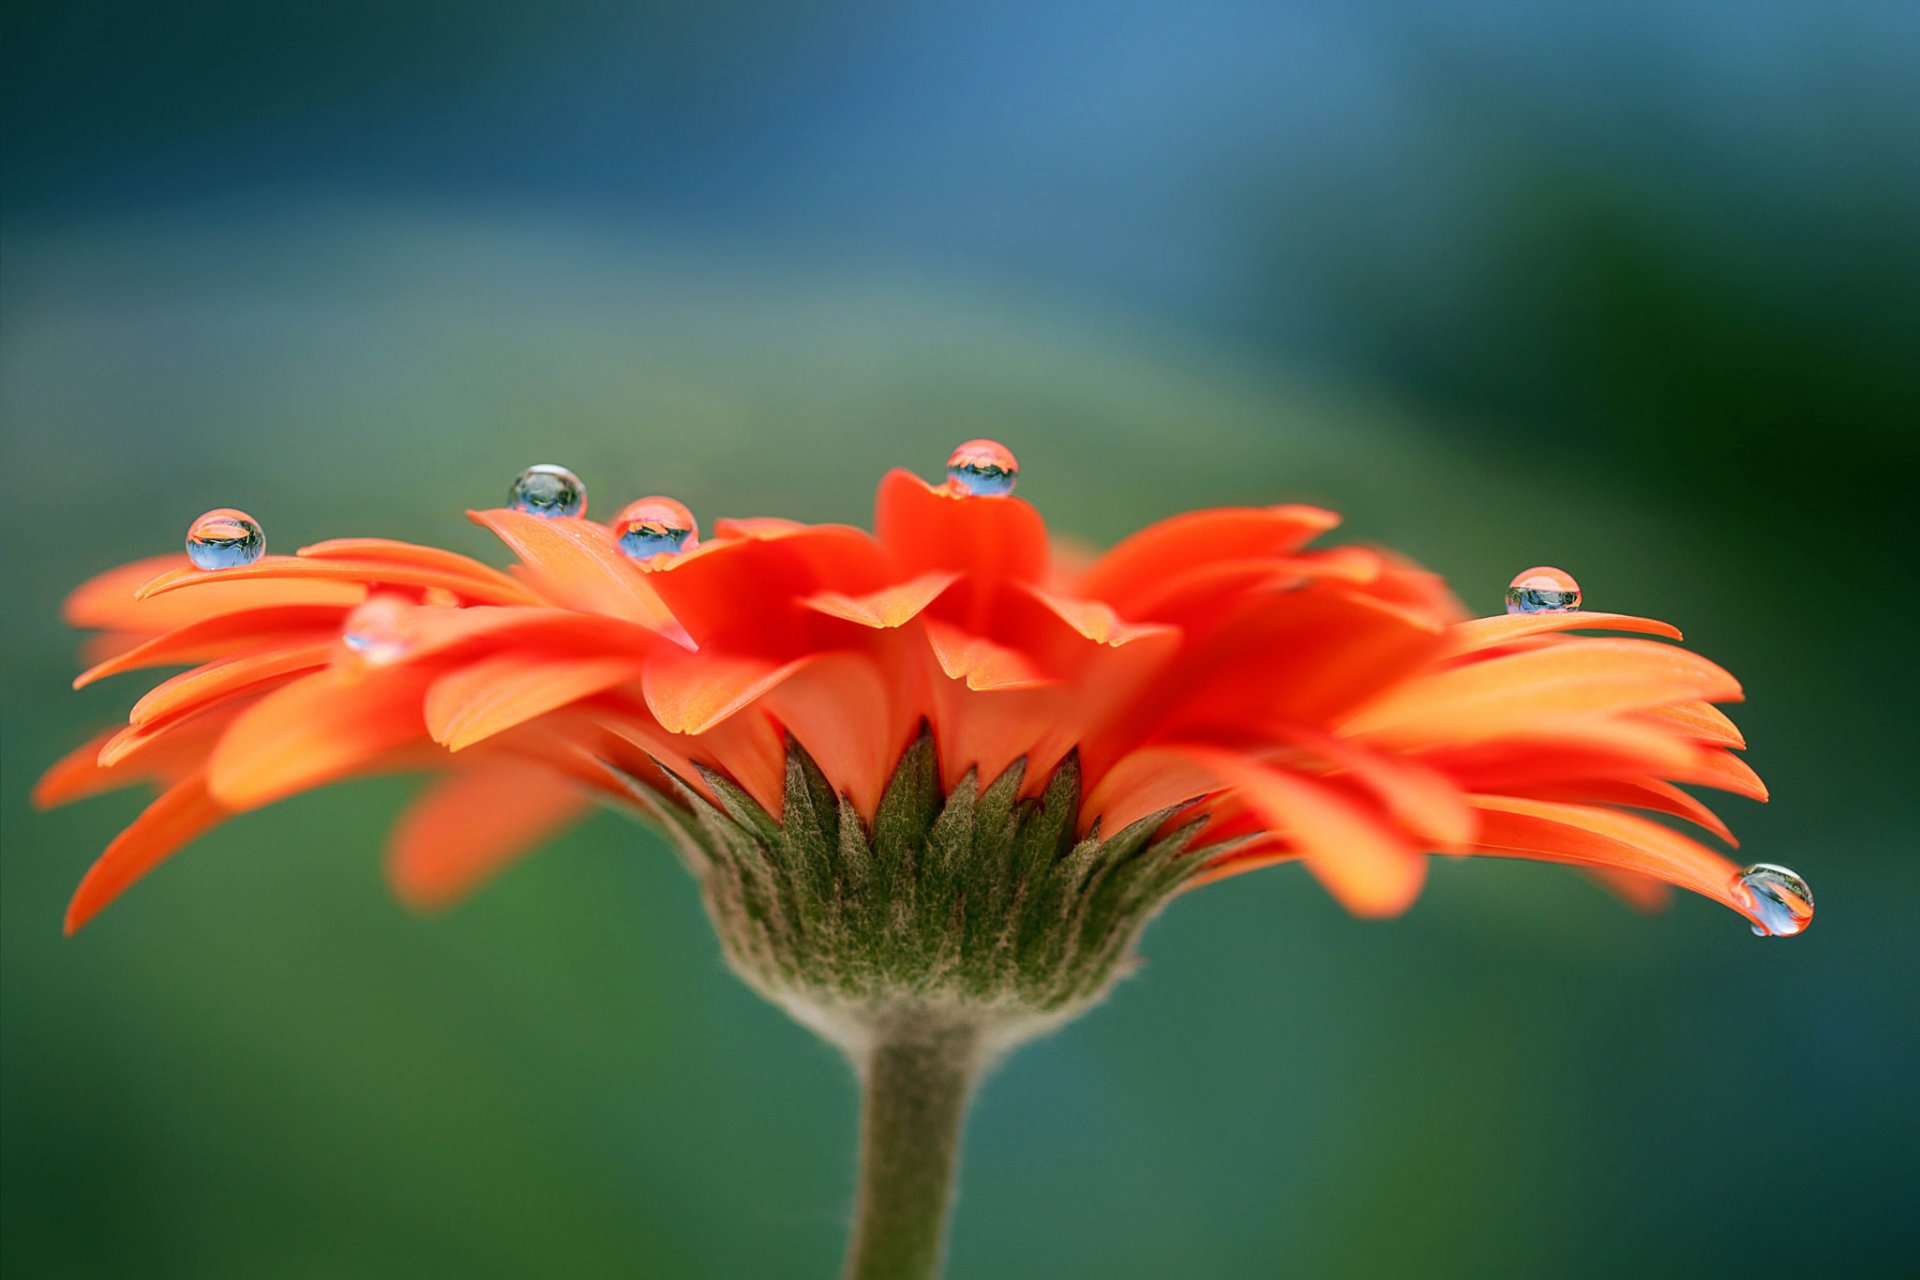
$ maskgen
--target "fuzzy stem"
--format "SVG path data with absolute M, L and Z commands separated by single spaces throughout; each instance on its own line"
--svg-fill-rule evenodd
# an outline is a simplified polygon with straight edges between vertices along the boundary
M 845 1273 L 847 1280 L 933 1280 L 940 1272 L 963 1120 L 982 1062 L 978 1028 L 915 1021 L 880 1029 L 864 1050 L 864 1060 L 856 1063 L 863 1084 L 862 1131 L 857 1208 Z

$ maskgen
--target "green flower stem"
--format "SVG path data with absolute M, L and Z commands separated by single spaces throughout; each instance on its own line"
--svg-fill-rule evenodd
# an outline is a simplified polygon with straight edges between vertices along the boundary
M 969 1098 L 983 1064 L 978 1030 L 973 1026 L 916 1021 L 884 1027 L 875 1036 L 858 1066 L 863 1086 L 862 1131 L 857 1208 L 845 1273 L 847 1280 L 931 1280 L 940 1273 L 962 1128 Z

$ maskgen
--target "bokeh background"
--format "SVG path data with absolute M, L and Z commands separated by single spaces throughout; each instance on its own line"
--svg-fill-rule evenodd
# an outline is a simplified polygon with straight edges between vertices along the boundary
M 604 815 L 449 915 L 421 922 L 387 900 L 376 865 L 404 779 L 348 786 L 237 820 L 159 871 L 76 940 L 58 934 L 64 898 L 138 798 L 31 813 L 32 777 L 135 696 L 119 681 L 74 695 L 60 596 L 97 568 L 176 546 L 190 516 L 229 503 L 261 516 L 275 548 L 361 531 L 497 553 L 460 518 L 533 460 L 579 469 L 602 507 L 665 490 L 701 511 L 864 521 L 876 476 L 898 462 L 932 475 L 958 438 L 1004 437 L 1024 461 L 1023 489 L 1060 529 L 1099 541 L 1191 504 L 1317 499 L 1446 573 L 1486 612 L 1513 571 L 1544 560 L 1574 570 L 1595 606 L 1669 618 L 1748 683 L 1742 719 L 1774 803 L 1727 802 L 1750 856 L 1803 870 L 1821 902 L 1807 937 L 1762 943 L 1726 911 L 1692 899 L 1645 918 L 1552 867 L 1446 863 L 1406 919 L 1358 923 L 1292 869 L 1185 898 L 1147 936 L 1148 970 L 1089 1018 L 1015 1058 L 983 1091 L 970 1135 L 953 1257 L 955 1277 L 1900 1275 L 1920 1253 L 1914 838 L 1914 479 L 1920 456 L 1920 6 L 1888 0 L 1431 4 L 1409 0 L 918 5 L 782 0 L 723 5 L 31 0 L 7 5 L 0 65 L 0 353 L 5 571 L 0 1258 L 9 1276 L 820 1276 L 835 1272 L 848 1200 L 856 1097 L 842 1064 L 725 973 L 689 882 L 652 834 Z

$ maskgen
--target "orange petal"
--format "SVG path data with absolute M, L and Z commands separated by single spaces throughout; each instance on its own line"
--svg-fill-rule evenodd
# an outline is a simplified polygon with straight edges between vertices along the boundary
M 833 526 L 801 526 L 781 533 L 709 542 L 664 562 L 646 576 L 673 615 L 703 648 L 718 644 L 734 651 L 790 652 L 803 616 L 811 619 L 801 602 L 822 592 L 857 598 L 880 589 L 889 581 L 882 554 L 870 536 L 855 528 Z
M 1470 842 L 1478 822 L 1464 793 L 1446 776 L 1411 759 L 1370 751 L 1358 744 L 1298 726 L 1286 726 L 1277 736 L 1309 751 L 1351 776 L 1357 784 L 1374 794 L 1407 832 L 1447 851 Z
M 1153 636 L 1178 636 L 1176 629 L 1160 625 L 1128 623 L 1110 606 L 1101 601 L 1060 596 L 1032 587 L 1022 587 L 1023 593 L 1040 604 L 1050 613 L 1066 623 L 1082 637 L 1096 644 L 1117 646 Z
M 196 773 L 163 793 L 112 842 L 85 875 L 67 909 L 65 930 L 70 936 L 130 886 L 165 859 L 227 816 L 226 811 L 210 797 L 204 775 Z
M 423 911 L 451 906 L 519 858 L 583 817 L 591 805 L 584 792 L 568 779 L 550 771 L 510 761 L 490 761 L 437 780 L 406 810 L 392 832 L 386 864 L 387 876 L 396 895 L 408 906 Z
M 386 539 L 361 537 L 330 539 L 299 549 L 300 558 L 376 563 L 433 573 L 439 581 L 419 584 L 438 586 L 470 598 L 526 600 L 526 588 L 500 570 L 467 556 L 438 548 Z M 464 591 L 448 585 L 456 577 L 472 584 Z M 383 578 L 383 582 L 403 584 L 403 580 Z
M 801 744 L 837 790 L 846 794 L 864 817 L 872 818 L 895 765 L 911 741 L 917 722 L 909 703 L 899 697 L 898 681 L 889 677 L 876 657 L 851 651 L 820 655 L 765 696 L 768 709 Z
M 128 716 L 132 725 L 139 727 L 192 712 L 264 683 L 327 665 L 333 653 L 332 640 L 324 642 L 280 646 L 212 662 L 162 682 L 134 704 Z
M 876 535 L 905 576 L 942 571 L 971 575 L 983 582 L 1041 582 L 1046 578 L 1049 549 L 1044 521 L 1031 505 L 1016 497 L 979 497 L 960 495 L 930 485 L 904 470 L 893 470 L 881 481 L 876 508 Z
M 347 609 L 339 605 L 294 605 L 262 608 L 198 619 L 129 648 L 85 671 L 73 681 L 76 690 L 106 677 L 135 669 L 204 661 L 254 649 L 263 643 L 282 642 L 337 634 Z
M 1711 748 L 1699 754 L 1689 766 L 1671 771 L 1668 776 L 1677 781 L 1708 786 L 1760 801 L 1769 799 L 1768 789 L 1754 770 L 1738 757 L 1723 749 Z
M 157 634 L 216 615 L 273 606 L 330 604 L 351 606 L 364 596 L 364 588 L 355 582 L 290 580 L 252 572 L 258 565 L 208 572 L 194 570 L 183 554 L 140 560 L 97 575 L 72 593 L 63 610 L 67 623 L 77 627 Z M 196 590 L 185 595 L 150 595 L 144 590 L 157 580 L 190 579 L 196 582 Z M 299 562 L 290 557 L 265 557 L 260 563 L 290 564 Z
M 1148 746 L 1125 755 L 1089 789 L 1082 807 L 1082 831 L 1098 819 L 1104 831 L 1116 832 L 1153 813 L 1218 792 L 1226 785 L 1208 763 L 1179 747 Z
M 831 591 L 817 593 L 802 600 L 802 606 L 826 615 L 840 618 L 874 629 L 891 629 L 901 627 L 919 615 L 958 579 L 959 575 L 951 572 L 936 572 L 920 575 L 905 582 L 858 596 L 853 596 Z
M 1480 797 L 1476 802 L 1483 815 L 1476 851 L 1487 854 L 1606 867 L 1653 877 L 1709 897 L 1751 917 L 1752 913 L 1737 900 L 1731 888 L 1738 869 L 1732 862 L 1682 835 L 1645 818 L 1605 808 L 1507 797 Z
M 1095 563 L 1074 589 L 1077 595 L 1105 600 L 1129 616 L 1140 616 L 1136 603 L 1165 591 L 1169 582 L 1224 561 L 1264 560 L 1289 555 L 1340 522 L 1335 513 L 1310 506 L 1289 505 L 1264 508 L 1223 508 L 1186 513 L 1158 522 L 1128 537 Z
M 1683 638 L 1679 630 L 1664 622 L 1629 615 L 1577 611 L 1568 613 L 1537 613 L 1478 618 L 1457 624 L 1449 632 L 1447 645 L 1441 656 L 1451 657 L 1503 644 L 1529 636 L 1578 629 L 1609 630 L 1657 635 L 1677 641 Z
M 520 558 L 536 588 L 554 602 L 573 609 L 615 616 L 656 628 L 667 625 L 672 619 L 642 570 L 619 550 L 607 528 L 583 519 L 539 517 L 509 508 L 467 512 L 470 519 L 499 536 Z
M 255 592 L 265 596 L 252 604 L 341 601 L 358 602 L 368 585 L 445 590 L 461 598 L 489 604 L 523 604 L 536 602 L 530 591 L 509 579 L 483 580 L 441 568 L 374 559 L 276 556 L 268 555 L 255 562 L 216 570 L 182 569 L 161 574 L 140 587 L 140 598 L 146 602 L 191 587 L 193 598 L 228 590 L 242 583 L 253 583 Z M 286 598 L 274 598 L 268 593 L 277 592 Z M 195 617 L 208 611 L 197 607 Z
M 663 728 L 672 733 L 697 734 L 711 730 L 802 668 L 808 659 L 780 663 L 765 659 L 708 652 L 695 654 L 665 654 L 648 664 L 641 681 L 647 706 Z
M 1347 719 L 1346 731 L 1406 744 L 1467 741 L 1523 731 L 1572 715 L 1632 711 L 1688 700 L 1733 701 L 1741 695 L 1738 683 L 1720 667 L 1683 649 L 1651 641 L 1590 638 L 1549 648 L 1510 653 L 1462 666 L 1445 668 L 1404 683 Z
M 51 808 L 87 796 L 111 790 L 138 780 L 137 776 L 119 776 L 98 766 L 98 757 L 103 747 L 115 736 L 114 731 L 106 731 L 95 736 L 64 756 L 41 775 L 31 793 L 31 804 L 38 809 Z
M 549 654 L 503 653 L 460 668 L 435 680 L 424 699 L 424 718 L 431 737 L 455 752 L 527 721 L 638 678 L 645 663 L 634 657 L 567 658 Z
M 1320 882 L 1353 913 L 1366 916 L 1386 916 L 1404 912 L 1418 894 L 1425 877 L 1426 860 L 1404 843 L 1384 822 L 1333 788 L 1308 778 L 1258 765 L 1236 752 L 1194 748 L 1195 758 L 1240 793 L 1241 799 L 1264 817 L 1270 829 L 1285 836 Z
M 368 673 L 346 673 L 330 668 L 275 690 L 241 713 L 214 747 L 209 767 L 209 790 L 221 804 L 236 811 L 254 808 L 298 791 L 386 765 L 385 757 L 400 747 L 426 741 L 420 703 L 426 676 L 413 668 L 399 667 Z
M 1689 737 L 1709 745 L 1739 749 L 1747 745 L 1742 733 L 1727 715 L 1709 703 L 1696 701 L 1644 709 L 1636 714 L 1639 718 L 1671 726 Z
M 1684 819 L 1711 832 L 1731 846 L 1737 847 L 1738 841 L 1723 821 L 1703 802 L 1672 784 L 1653 778 L 1637 779 L 1597 778 L 1587 780 L 1528 788 L 1523 794 L 1530 798 L 1585 804 L 1608 804 L 1649 810 Z
M 1581 867 L 1581 871 L 1636 909 L 1645 912 L 1655 912 L 1665 908 L 1671 899 L 1671 886 L 1654 878 L 1609 867 Z
M 925 624 L 926 635 L 933 654 L 947 678 L 965 681 L 968 688 L 978 691 L 1030 688 L 1053 682 L 1026 654 L 938 620 L 926 619 Z
M 1421 759 L 1471 790 L 1497 792 L 1559 782 L 1621 776 L 1678 776 L 1703 767 L 1704 750 L 1698 744 L 1628 717 L 1587 717 L 1553 722 L 1498 738 L 1450 744 L 1421 753 Z

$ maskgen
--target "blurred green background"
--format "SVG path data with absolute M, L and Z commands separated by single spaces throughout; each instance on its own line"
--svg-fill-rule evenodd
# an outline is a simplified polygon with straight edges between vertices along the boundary
M 1447 862 L 1404 920 L 1355 922 L 1291 868 L 1187 897 L 1148 933 L 1148 968 L 1091 1017 L 1016 1057 L 985 1087 L 971 1128 L 951 1270 L 956 1277 L 1908 1275 L 1920 1250 L 1911 640 L 1916 610 L 1911 492 L 1920 456 L 1920 7 L 1893 3 L 1335 3 L 1056 5 L 341 3 L 300 7 L 10 3 L 0 74 L 0 421 L 4 421 L 5 714 L 0 729 L 0 1258 L 10 1276 L 830 1276 L 850 1195 L 855 1095 L 843 1065 L 725 973 L 690 883 L 650 832 L 603 815 L 444 918 L 412 919 L 383 895 L 377 852 L 407 781 L 361 782 L 237 820 L 170 863 L 74 941 L 58 933 L 66 895 L 140 801 L 125 794 L 42 815 L 25 805 L 36 772 L 126 707 L 138 680 L 68 693 L 73 643 L 55 617 L 63 592 L 97 568 L 174 547 L 194 513 L 233 503 L 262 518 L 273 547 L 368 532 L 498 554 L 461 518 L 534 460 L 580 470 L 602 511 L 645 491 L 677 493 L 700 512 L 866 521 L 873 481 L 893 463 L 933 474 L 956 439 L 992 433 L 1019 451 L 1023 489 L 1062 531 L 1102 541 L 1192 504 L 1317 499 L 1444 572 L 1484 612 L 1519 567 L 1569 567 L 1595 607 L 1663 616 L 1747 682 L 1742 722 L 1775 802 L 1725 804 L 1751 855 L 1807 874 L 1821 915 L 1804 939 L 1761 943 L 1725 910 L 1691 899 L 1644 918 L 1553 867 Z

